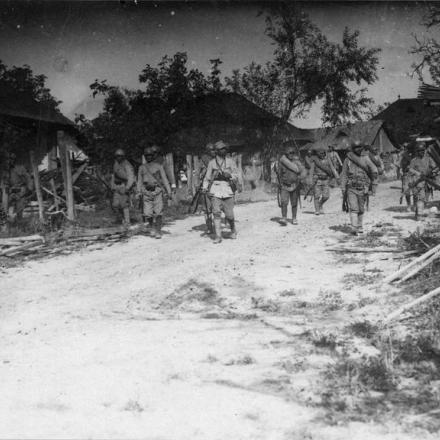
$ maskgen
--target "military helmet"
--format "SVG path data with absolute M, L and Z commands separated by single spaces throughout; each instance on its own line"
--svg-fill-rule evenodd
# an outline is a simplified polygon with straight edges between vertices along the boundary
M 297 153 L 297 149 L 294 141 L 290 140 L 288 140 L 283 143 L 283 147 L 286 154 L 293 153 Z
M 151 146 L 152 149 L 155 154 L 159 154 L 161 151 L 161 147 L 156 144 L 155 144 Z
M 206 145 L 206 147 L 205 147 L 207 151 L 210 151 L 215 149 L 215 147 L 214 143 L 210 142 L 209 141 Z
M 364 144 L 361 142 L 363 141 L 361 141 L 357 139 L 358 140 L 354 140 L 351 144 L 351 150 L 354 150 L 360 148 L 364 148 Z
M 217 151 L 230 148 L 229 147 L 229 145 L 223 141 L 222 140 L 218 140 L 214 145 L 215 150 Z
M 114 156 L 125 156 L 125 151 L 122 149 L 120 148 L 116 150 L 114 154 Z
M 144 155 L 147 156 L 147 155 L 150 156 L 155 154 L 155 151 L 154 146 L 148 146 L 144 148 Z

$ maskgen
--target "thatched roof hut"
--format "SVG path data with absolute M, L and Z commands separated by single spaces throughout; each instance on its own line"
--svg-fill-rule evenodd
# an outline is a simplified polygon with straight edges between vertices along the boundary
M 179 122 L 179 126 L 169 139 L 167 145 L 172 150 L 198 153 L 202 151 L 208 142 L 214 142 L 221 139 L 233 145 L 236 151 L 243 151 L 252 152 L 262 151 L 268 137 L 276 127 L 280 141 L 290 138 L 309 141 L 311 139 L 309 131 L 297 128 L 290 124 L 282 122 L 279 118 L 251 102 L 239 94 L 221 92 L 200 97 L 176 110 L 173 116 Z
M 315 130 L 315 141 L 305 145 L 304 149 L 333 146 L 335 150 L 343 151 L 348 149 L 353 141 L 359 140 L 369 145 L 374 145 L 379 147 L 380 152 L 384 153 L 394 151 L 395 147 L 388 134 L 383 121 L 379 120 L 373 120 L 362 122 L 331 128 L 324 128 Z

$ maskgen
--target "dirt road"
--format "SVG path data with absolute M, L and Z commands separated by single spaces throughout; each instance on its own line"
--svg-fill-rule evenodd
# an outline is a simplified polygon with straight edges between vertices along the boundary
M 101 250 L 86 249 L 77 254 L 31 263 L 21 268 L 9 269 L 1 275 L 0 438 L 127 438 L 208 440 L 215 439 L 414 439 L 415 431 L 399 429 L 399 421 L 330 423 L 322 401 L 322 373 L 335 361 L 334 354 L 313 344 L 313 335 L 343 326 L 362 316 L 379 316 L 383 314 L 380 277 L 392 271 L 399 264 L 392 260 L 339 257 L 325 248 L 348 238 L 341 230 L 347 219 L 340 211 L 340 194 L 336 191 L 327 205 L 325 216 L 314 217 L 311 203 L 305 203 L 296 226 L 281 227 L 274 219 L 280 214 L 275 200 L 237 207 L 239 238 L 216 245 L 202 235 L 202 217 L 193 217 L 165 226 L 166 235 L 160 241 L 140 236 Z M 396 204 L 399 191 L 384 183 L 366 218 L 367 230 L 380 230 L 376 224 L 391 223 L 405 231 L 415 230 L 415 222 L 403 213 L 382 209 Z M 368 285 L 356 286 L 354 274 L 376 274 L 377 279 Z M 419 438 L 431 438 L 425 432 L 417 434 Z

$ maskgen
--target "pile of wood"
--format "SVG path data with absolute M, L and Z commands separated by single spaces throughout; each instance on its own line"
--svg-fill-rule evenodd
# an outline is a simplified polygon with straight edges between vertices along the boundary
M 129 229 L 118 227 L 91 229 L 82 228 L 65 230 L 58 233 L 46 236 L 39 235 L 5 238 L 0 238 L 0 257 L 13 259 L 13 258 L 30 256 L 41 257 L 46 255 L 63 254 L 68 254 L 79 248 L 93 244 L 100 243 L 105 246 L 111 245 L 138 233 L 142 231 L 140 226 L 134 226 Z
M 388 283 L 396 282 L 396 284 L 401 283 L 413 277 L 440 257 L 440 245 L 437 245 L 397 271 L 385 278 L 383 282 Z M 407 311 L 435 297 L 440 294 L 440 287 L 439 287 L 427 293 L 400 307 L 391 313 L 384 319 L 384 323 L 388 323 L 391 321 L 401 317 Z
M 384 281 L 386 283 L 390 283 L 394 282 L 399 283 L 403 282 L 413 277 L 423 269 L 440 257 L 440 245 L 437 245 L 417 258 L 407 265 L 385 278 Z

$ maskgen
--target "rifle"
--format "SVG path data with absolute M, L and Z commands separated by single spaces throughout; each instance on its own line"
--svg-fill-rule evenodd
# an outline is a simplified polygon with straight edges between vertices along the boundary
M 190 207 L 190 214 L 196 214 L 200 201 L 200 197 L 203 197 L 205 221 L 209 233 L 213 230 L 213 218 L 212 209 L 208 206 L 208 202 L 207 195 L 203 190 L 203 184 L 206 174 L 206 169 L 205 173 L 201 179 L 201 182 L 191 202 Z

